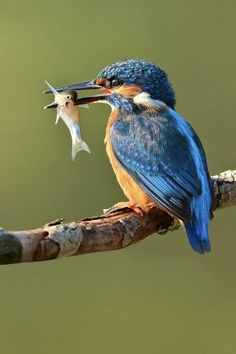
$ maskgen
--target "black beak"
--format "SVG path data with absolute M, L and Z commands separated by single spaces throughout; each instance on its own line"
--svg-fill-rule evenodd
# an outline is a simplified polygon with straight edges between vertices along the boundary
M 106 95 L 94 95 L 96 96 L 85 97 L 76 99 L 74 102 L 75 105 L 79 105 L 88 104 L 94 102 L 105 100 Z M 58 104 L 54 102 L 44 107 L 44 109 L 53 108 L 57 108 Z
M 83 90 L 94 89 L 100 89 L 103 87 L 94 83 L 94 79 L 90 81 L 86 81 L 79 83 L 72 84 L 55 88 L 56 92 L 71 91 Z M 75 105 L 81 105 L 99 101 L 105 100 L 107 95 L 100 94 L 102 95 L 98 95 L 86 97 L 77 98 L 75 102 Z M 56 103 L 52 103 L 45 107 L 46 108 L 56 108 L 57 104 Z M 45 93 L 52 93 L 52 90 L 47 90 L 43 92 Z
M 75 104 L 76 105 L 80 105 L 87 104 L 100 101 L 104 101 L 105 100 L 107 95 L 106 95 L 100 94 L 102 95 L 97 95 L 85 97 L 80 98 L 76 99 Z
M 55 88 L 57 92 L 70 91 L 84 90 L 91 89 L 101 89 L 101 86 L 94 84 L 94 80 L 90 80 L 92 81 L 86 81 L 79 83 L 72 84 Z M 43 92 L 46 94 L 49 93 L 52 93 L 52 90 L 49 89 Z

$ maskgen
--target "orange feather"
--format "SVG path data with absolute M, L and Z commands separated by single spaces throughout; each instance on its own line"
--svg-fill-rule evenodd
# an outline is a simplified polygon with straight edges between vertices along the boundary
M 125 170 L 121 165 L 115 155 L 112 148 L 110 137 L 110 130 L 112 126 L 118 117 L 118 110 L 113 110 L 109 118 L 108 123 L 106 129 L 105 141 L 106 147 L 106 151 L 118 182 L 124 193 L 129 200 L 133 204 L 137 204 L 144 210 L 148 209 L 147 204 L 154 202 L 137 184 L 133 179 Z

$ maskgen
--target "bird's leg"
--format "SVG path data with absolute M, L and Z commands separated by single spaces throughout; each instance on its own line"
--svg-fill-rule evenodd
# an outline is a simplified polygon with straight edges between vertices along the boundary
M 129 201 L 125 201 L 127 202 L 120 202 L 116 204 L 110 208 L 109 209 L 105 209 L 104 212 L 105 214 L 109 214 L 116 213 L 120 211 L 120 212 L 125 209 L 129 209 L 133 210 L 136 214 L 143 216 L 144 215 L 146 211 L 143 209 L 137 204 L 135 204 Z

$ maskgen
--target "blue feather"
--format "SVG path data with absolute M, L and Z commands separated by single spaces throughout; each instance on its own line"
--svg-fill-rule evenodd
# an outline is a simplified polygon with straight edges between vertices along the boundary
M 123 167 L 142 189 L 167 212 L 176 217 L 183 220 L 190 244 L 195 251 L 202 253 L 210 251 L 210 244 L 208 234 L 208 227 L 209 221 L 212 216 L 212 187 L 204 151 L 198 137 L 190 125 L 177 113 L 169 107 L 168 110 L 152 113 L 145 111 L 129 115 L 121 114 L 117 122 L 113 124 L 110 134 L 113 150 L 117 158 Z
M 190 205 L 191 217 L 189 221 L 185 224 L 185 228 L 188 236 L 191 247 L 196 251 L 200 253 L 209 252 L 211 248 L 209 239 L 208 230 L 209 220 L 212 219 L 212 189 L 211 180 L 209 175 L 204 151 L 200 141 L 198 137 L 191 127 L 182 117 L 178 115 L 175 111 L 171 110 L 171 114 L 176 117 L 179 121 L 182 132 L 186 134 L 190 137 L 189 141 L 191 146 L 191 150 L 194 157 L 194 159 L 202 187 L 202 193 L 198 196 L 194 196 L 191 201 Z

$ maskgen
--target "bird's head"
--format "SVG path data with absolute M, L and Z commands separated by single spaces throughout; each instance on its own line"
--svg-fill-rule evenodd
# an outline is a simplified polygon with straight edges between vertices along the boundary
M 143 60 L 126 60 L 112 64 L 104 68 L 97 76 L 94 80 L 75 84 L 57 88 L 56 91 L 72 90 L 95 89 L 100 89 L 103 94 L 101 95 L 86 97 L 77 99 L 77 104 L 80 104 L 96 102 L 107 102 L 112 105 L 118 106 L 123 104 L 128 101 L 137 106 L 141 106 L 149 108 L 159 102 L 161 102 L 174 109 L 175 104 L 175 94 L 165 72 L 154 64 Z

